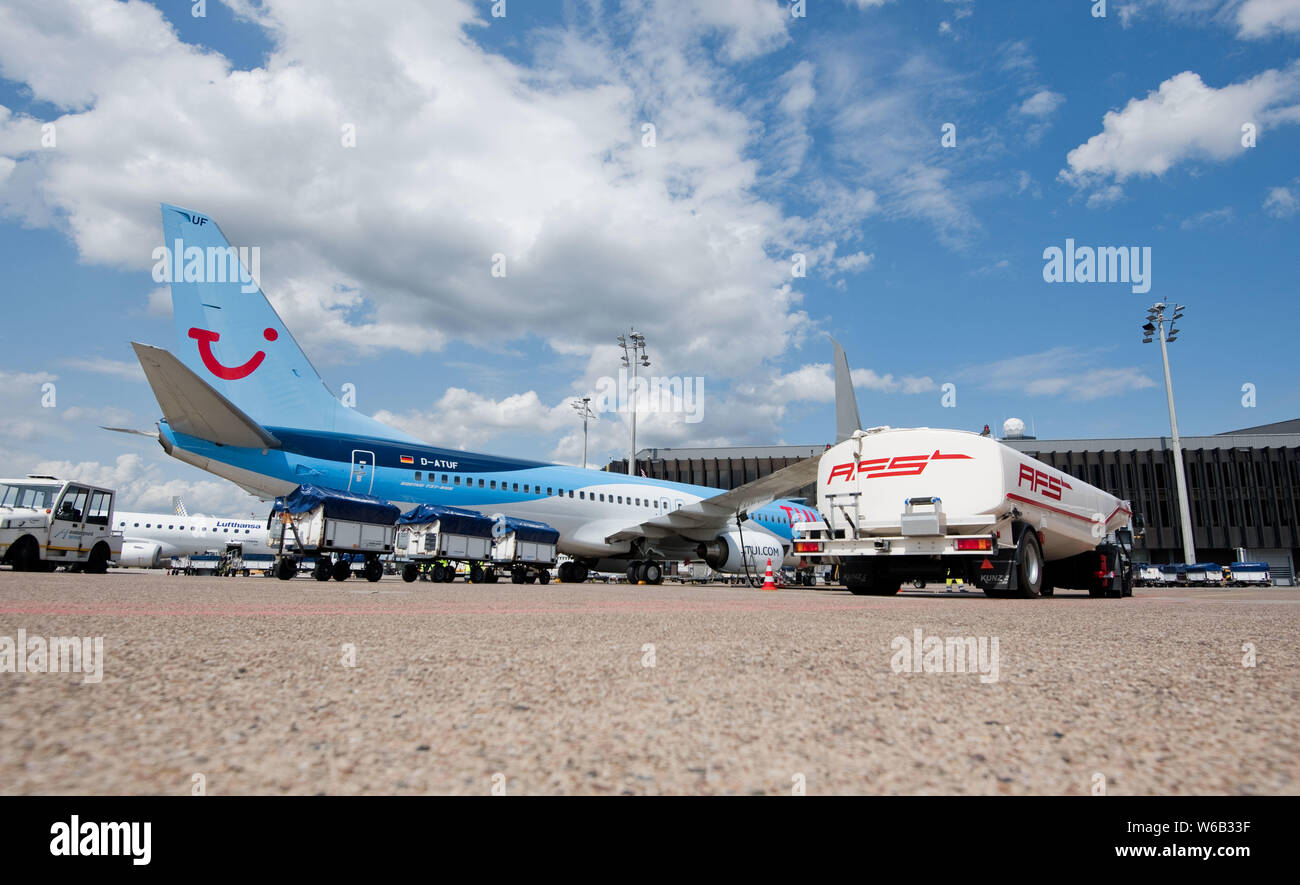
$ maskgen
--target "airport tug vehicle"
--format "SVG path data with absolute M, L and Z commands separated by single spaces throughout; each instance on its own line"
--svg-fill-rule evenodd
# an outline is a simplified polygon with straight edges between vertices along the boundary
M 991 438 L 964 431 L 884 428 L 858 431 L 823 454 L 818 469 L 818 521 L 795 524 L 795 552 L 815 563 L 835 564 L 841 582 L 855 595 L 895 595 L 904 582 L 943 581 L 950 576 L 980 587 L 988 597 L 1050 597 L 1056 587 L 1086 589 L 1095 597 L 1130 597 L 1132 590 L 1131 562 L 1134 520 L 1128 503 Z
M 396 552 L 409 560 L 402 567 L 403 581 L 412 582 L 423 576 L 436 582 L 454 582 L 459 562 L 469 563 L 468 580 L 472 583 L 496 583 L 497 573 L 490 565 L 493 542 L 493 519 L 470 510 L 448 506 L 422 504 L 401 515 L 397 521 Z
M 344 581 L 351 575 L 353 561 L 358 557 L 363 560 L 362 574 L 370 582 L 380 581 L 384 573 L 380 557 L 393 553 L 395 525 L 400 514 L 400 509 L 380 498 L 303 483 L 284 498 L 277 498 L 268 519 L 269 543 L 277 548 L 274 570 L 280 580 L 289 580 L 297 574 L 299 560 L 307 553 L 316 559 L 311 574 L 317 581 Z
M 102 574 L 121 557 L 123 535 L 112 530 L 114 490 L 74 481 L 63 481 L 51 476 L 30 475 L 24 479 L 0 479 L 0 561 L 9 564 L 17 571 L 53 571 L 61 565 L 72 571 Z
M 513 584 L 536 583 L 549 584 L 552 569 L 556 566 L 558 555 L 557 548 L 559 532 L 545 523 L 509 517 L 502 514 L 494 515 L 492 559 L 495 565 L 510 572 Z

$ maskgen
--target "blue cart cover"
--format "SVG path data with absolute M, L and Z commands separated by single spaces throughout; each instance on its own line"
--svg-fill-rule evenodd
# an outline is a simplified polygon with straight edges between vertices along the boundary
M 349 491 L 343 491 L 303 483 L 282 500 L 277 498 L 273 513 L 286 512 L 294 515 L 307 513 L 323 505 L 325 514 L 328 518 L 382 525 L 393 525 L 401 513 L 399 508 L 380 498 Z
M 517 540 L 550 544 L 558 543 L 559 531 L 544 523 L 504 516 L 500 516 L 496 522 L 497 528 L 493 528 L 495 536 L 502 537 L 513 532 Z
M 1231 564 L 1230 568 L 1235 571 L 1270 571 L 1270 565 L 1265 562 L 1239 562 Z
M 440 531 L 450 533 L 482 538 L 492 538 L 493 519 L 470 510 L 443 505 L 421 504 L 400 516 L 396 523 L 400 526 L 424 524 L 440 521 Z

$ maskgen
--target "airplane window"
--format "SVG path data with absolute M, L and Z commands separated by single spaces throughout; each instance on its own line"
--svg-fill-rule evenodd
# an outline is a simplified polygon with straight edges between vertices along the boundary
M 133 527 L 139 527 L 139 523 L 138 522 L 133 524 Z
M 150 524 L 146 524 L 146 528 L 150 528 L 153 526 Z
M 519 490 L 519 484 L 514 482 L 512 490 L 516 492 Z
M 447 474 L 443 474 L 441 480 L 445 484 L 448 480 L 448 476 Z
M 124 527 L 126 525 L 125 521 L 121 521 L 123 522 L 120 522 L 120 526 Z
M 414 477 L 416 481 L 422 481 L 422 471 L 415 471 Z
M 574 494 L 573 490 L 568 490 L 568 497 L 573 499 L 574 495 Z
M 171 530 L 172 530 L 176 527 L 173 525 L 168 525 L 168 529 Z
M 461 478 L 459 475 L 455 475 L 454 478 L 454 484 L 459 485 L 461 482 Z
M 490 484 L 490 488 L 494 490 L 496 489 L 496 482 L 494 479 Z
M 485 483 L 483 479 L 481 477 L 478 481 L 478 486 L 479 488 L 483 488 Z
M 524 488 L 524 492 L 527 493 L 529 492 L 529 485 L 525 483 Z
M 622 504 L 623 502 L 623 497 L 621 496 L 617 496 L 617 503 Z
M 579 494 L 579 498 L 583 500 L 585 500 L 585 491 L 580 491 Z
M 547 495 L 553 495 L 553 487 L 547 487 Z
M 603 502 L 605 501 L 605 494 L 601 493 L 599 497 L 600 501 Z

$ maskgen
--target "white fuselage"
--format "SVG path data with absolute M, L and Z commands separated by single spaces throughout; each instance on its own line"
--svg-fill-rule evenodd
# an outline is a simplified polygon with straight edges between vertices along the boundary
M 169 557 L 194 555 L 210 550 L 224 550 L 228 544 L 239 544 L 244 554 L 268 554 L 276 552 L 267 544 L 266 524 L 252 517 L 181 516 L 163 513 L 118 512 L 114 518 L 114 529 L 124 535 L 123 564 L 145 567 L 165 566 Z

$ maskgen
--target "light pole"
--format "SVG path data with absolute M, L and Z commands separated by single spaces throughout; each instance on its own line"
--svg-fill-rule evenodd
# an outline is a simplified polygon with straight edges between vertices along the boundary
M 588 420 L 599 420 L 589 406 L 592 397 L 584 397 L 579 400 L 574 400 L 570 402 L 571 407 L 577 411 L 583 421 L 584 433 L 584 440 L 582 465 L 585 470 L 587 465 L 588 429 Z
M 635 475 L 636 431 L 636 415 L 637 411 L 636 388 L 637 372 L 638 366 L 650 367 L 650 362 L 646 354 L 646 342 L 644 336 L 635 332 L 634 327 L 628 336 L 620 335 L 617 340 L 624 352 L 622 359 L 624 367 L 631 367 L 632 374 L 629 398 L 631 402 L 631 437 L 628 464 L 628 476 Z
M 1146 322 L 1142 327 L 1144 334 L 1143 343 L 1151 343 L 1155 334 L 1159 335 L 1168 405 L 1170 417 L 1175 471 L 1185 563 L 1189 565 L 1196 562 L 1189 502 L 1182 450 L 1178 431 L 1167 348 L 1167 343 L 1175 342 L 1178 331 L 1174 326 L 1175 321 L 1183 316 L 1184 305 L 1174 305 L 1166 334 L 1165 313 L 1169 306 L 1163 302 L 1157 302 L 1149 309 Z

